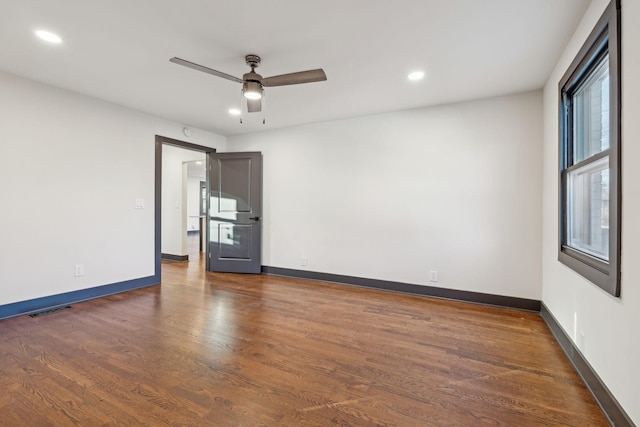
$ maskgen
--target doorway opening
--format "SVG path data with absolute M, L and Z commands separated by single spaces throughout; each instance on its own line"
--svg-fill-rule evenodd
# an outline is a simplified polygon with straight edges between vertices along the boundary
M 155 276 L 160 277 L 162 259 L 201 263 L 203 269 L 208 255 L 206 218 L 209 181 L 210 156 L 216 149 L 156 135 L 155 157 Z
M 205 261 L 206 248 L 206 227 L 207 197 L 206 156 L 204 153 L 191 152 L 190 154 L 200 155 L 201 159 L 193 160 L 183 161 L 183 169 L 186 169 L 186 175 L 183 170 L 182 185 L 182 192 L 183 206 L 181 218 L 182 222 L 176 229 L 179 230 L 186 230 L 186 250 L 189 262 Z M 163 224 L 166 225 L 166 217 L 163 215 Z M 164 183 L 162 188 L 166 190 Z M 180 236 L 184 238 L 184 233 Z

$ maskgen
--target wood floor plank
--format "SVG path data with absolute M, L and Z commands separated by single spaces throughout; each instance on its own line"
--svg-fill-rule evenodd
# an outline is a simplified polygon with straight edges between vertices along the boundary
M 516 426 L 608 426 L 608 422 L 538 314 L 339 285 L 271 276 L 205 273 L 201 262 L 162 264 L 162 285 L 75 304 L 72 309 L 34 318 L 24 316 L 0 321 L 0 426 L 144 425 L 155 426 Z

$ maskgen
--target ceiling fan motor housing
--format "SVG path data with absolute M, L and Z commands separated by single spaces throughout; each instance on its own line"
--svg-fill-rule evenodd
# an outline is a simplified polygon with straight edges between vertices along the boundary
M 263 88 L 260 82 L 251 80 L 246 80 L 243 84 L 243 94 L 245 98 L 250 99 L 260 99 L 262 96 Z
M 261 61 L 260 57 L 257 55 L 250 54 L 245 57 L 247 65 L 251 66 L 251 71 L 243 75 L 243 94 L 247 99 L 254 100 L 261 99 L 263 92 L 263 87 L 261 82 L 262 76 L 255 72 L 255 68 L 259 66 Z
M 261 59 L 258 55 L 250 54 L 245 56 L 246 64 L 252 68 L 252 70 L 260 65 L 261 61 Z

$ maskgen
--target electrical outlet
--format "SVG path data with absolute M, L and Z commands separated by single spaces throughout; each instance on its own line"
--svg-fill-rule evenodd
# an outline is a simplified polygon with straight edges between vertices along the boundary
M 308 261 L 306 257 L 301 257 L 300 261 L 300 265 L 303 266 L 307 266 L 307 263 Z
M 83 276 L 84 274 L 84 268 L 83 264 L 76 264 L 74 268 L 74 276 L 76 277 Z
M 431 270 L 430 273 L 430 281 L 433 282 L 437 282 L 438 280 L 438 272 L 435 270 Z
M 135 209 L 144 209 L 145 207 L 145 200 L 141 198 L 137 198 L 135 201 Z

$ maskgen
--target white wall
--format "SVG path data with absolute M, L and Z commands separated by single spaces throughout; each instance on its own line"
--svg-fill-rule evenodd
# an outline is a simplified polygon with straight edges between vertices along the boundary
M 0 200 L 0 304 L 4 304 L 154 275 L 154 202 L 155 134 L 182 139 L 182 125 L 143 114 L 115 105 L 6 74 L 0 72 Z M 196 129 L 190 142 L 224 149 L 225 138 Z M 74 277 L 74 264 L 84 264 L 84 277 Z M 137 198 L 145 199 L 146 208 L 142 210 L 133 209 Z
M 187 188 L 187 230 L 199 230 L 199 223 L 200 207 L 201 203 L 200 184 L 201 181 L 206 181 L 206 177 L 188 175 Z
M 637 44 L 640 39 L 640 3 L 636 1 L 622 1 L 622 61 L 623 67 L 622 86 L 623 90 L 622 143 L 622 297 L 613 298 L 557 261 L 558 217 L 558 186 L 557 182 L 558 152 L 558 83 L 604 10 L 608 1 L 594 0 L 551 76 L 544 90 L 543 221 L 543 302 L 578 346 L 577 334 L 584 334 L 585 338 L 582 353 L 636 424 L 640 425 L 640 341 L 637 330 L 640 325 L 640 242 L 640 168 L 634 163 L 640 160 L 640 79 L 640 51 Z
M 183 256 L 188 254 L 187 239 L 188 209 L 188 178 L 186 162 L 197 160 L 205 161 L 206 157 L 204 153 L 164 144 L 163 148 L 162 169 L 162 219 L 161 242 L 161 253 L 166 254 Z M 192 193 L 190 197 L 196 197 Z
M 227 138 L 227 151 L 262 151 L 264 155 L 264 234 L 263 261 L 265 265 L 396 281 L 540 300 L 541 279 L 540 234 L 542 108 L 540 91 L 486 100 L 344 120 Z M 429 283 L 429 270 L 439 271 L 439 283 Z M 308 266 L 301 266 L 300 257 L 308 257 Z

